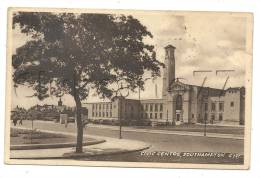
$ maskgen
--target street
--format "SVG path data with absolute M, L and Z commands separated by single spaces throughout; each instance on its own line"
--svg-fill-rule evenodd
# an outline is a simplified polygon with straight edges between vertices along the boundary
M 124 126 L 122 129 L 122 137 L 126 139 L 139 140 L 147 143 L 151 145 L 150 149 L 145 151 L 158 151 L 181 152 L 213 152 L 234 153 L 243 154 L 244 148 L 244 140 L 239 139 L 219 138 L 208 137 L 198 136 L 191 136 L 168 134 L 145 133 L 141 132 L 132 132 L 124 131 Z M 46 130 L 57 131 L 76 132 L 74 124 L 70 123 L 66 129 L 65 126 L 58 123 L 50 122 L 34 121 L 34 128 L 42 129 Z M 88 127 L 84 129 L 84 134 L 103 136 L 115 138 L 119 138 L 119 131 L 102 128 L 92 127 Z M 22 125 L 30 129 L 31 125 L 31 121 L 25 121 Z
M 147 142 L 153 146 L 148 151 L 166 151 L 183 152 L 187 151 L 192 152 L 233 152 L 243 154 L 243 140 L 229 139 L 218 138 L 198 137 L 189 136 L 175 135 L 156 134 L 150 133 L 127 132 L 123 131 L 122 136 L 123 138 L 137 140 Z M 97 135 L 113 137 L 118 138 L 118 131 L 114 131 L 95 128 L 87 128 L 86 133 Z

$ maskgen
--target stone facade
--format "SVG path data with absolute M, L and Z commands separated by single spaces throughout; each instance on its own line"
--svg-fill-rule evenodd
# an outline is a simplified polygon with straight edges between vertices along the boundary
M 165 47 L 165 66 L 163 76 L 163 82 L 162 99 L 135 100 L 118 97 L 110 102 L 88 103 L 84 105 L 88 110 L 88 118 L 93 120 L 98 119 L 113 120 L 117 120 L 121 119 L 125 121 L 148 120 L 155 125 L 159 123 L 162 123 L 170 125 L 177 125 L 185 123 L 203 123 L 235 125 L 244 125 L 245 103 L 245 87 L 237 88 L 229 88 L 225 90 L 186 84 L 179 81 L 175 74 L 175 57 L 174 53 L 176 48 L 170 45 Z

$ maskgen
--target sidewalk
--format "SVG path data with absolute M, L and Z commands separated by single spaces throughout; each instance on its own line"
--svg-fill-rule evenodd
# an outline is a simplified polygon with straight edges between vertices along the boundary
M 86 136 L 91 137 L 97 139 L 103 139 L 107 141 L 99 144 L 97 144 L 83 147 L 83 153 L 75 155 L 76 154 L 72 154 L 75 150 L 76 149 L 72 147 L 70 148 L 59 148 L 45 149 L 23 150 L 11 150 L 10 153 L 10 158 L 13 159 L 55 159 L 74 158 L 78 156 L 80 157 L 99 156 L 104 155 L 119 154 L 131 152 L 140 151 L 147 149 L 151 146 L 143 142 L 139 141 L 124 139 L 118 139 L 107 137 L 92 135 L 87 134 L 89 135 Z M 75 134 L 73 133 L 44 130 L 37 130 L 51 133 L 55 133 L 67 135 L 71 135 L 75 136 Z M 16 127 L 19 128 L 25 128 L 23 127 Z
M 157 134 L 174 135 L 188 136 L 201 137 L 205 137 L 204 135 L 204 132 L 180 131 L 167 130 L 153 129 L 136 128 L 129 126 L 122 126 L 122 131 L 124 132 L 128 132 L 147 133 Z M 233 139 L 243 140 L 244 139 L 244 135 L 233 134 L 215 133 L 207 132 L 206 135 L 206 137 L 218 138 L 222 138 Z M 104 125 L 98 124 L 89 124 L 85 127 L 93 128 L 104 129 L 112 130 L 113 131 L 117 131 L 119 130 L 119 126 Z M 49 124 L 53 125 L 53 122 L 49 121 L 42 121 L 38 120 L 34 122 Z M 70 125 L 70 127 L 76 129 L 75 127 Z
M 174 135 L 191 136 L 197 136 L 201 137 L 205 135 L 204 134 L 203 132 L 197 132 L 183 131 L 179 131 L 161 130 L 143 129 L 139 128 L 127 127 L 122 127 L 122 131 L 127 132 L 135 132 L 148 133 L 161 134 Z M 244 137 L 243 135 L 229 134 L 211 133 L 207 132 L 206 135 L 208 137 L 220 138 L 237 139 L 244 139 Z M 113 130 L 119 130 L 119 126 L 100 125 L 91 124 L 88 124 L 87 127 L 97 128 L 101 128 Z
M 216 123 L 211 124 L 209 125 L 216 126 L 220 126 L 231 127 L 244 128 L 245 126 L 244 125 L 240 125 L 228 124 Z M 196 125 L 200 125 L 204 126 L 204 123 L 196 123 Z

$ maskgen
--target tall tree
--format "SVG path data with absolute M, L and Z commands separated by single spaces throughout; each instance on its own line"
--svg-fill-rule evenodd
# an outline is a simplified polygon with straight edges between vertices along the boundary
M 25 85 L 33 89 L 35 93 L 32 97 L 37 97 L 41 100 L 52 95 L 60 96 L 63 94 L 69 94 L 74 98 L 76 106 L 77 136 L 77 141 L 76 152 L 82 152 L 83 127 L 82 125 L 81 110 L 82 106 L 81 101 L 87 99 L 90 89 L 95 89 L 100 96 L 110 98 L 120 90 L 129 90 L 133 91 L 138 87 L 143 88 L 144 82 L 143 75 L 145 71 L 150 71 L 152 77 L 160 76 L 160 68 L 163 64 L 156 60 L 154 46 L 145 43 L 144 39 L 153 37 L 151 33 L 136 19 L 131 16 L 104 14 L 84 14 L 62 13 L 30 12 L 18 12 L 13 14 L 13 29 L 18 28 L 21 32 L 31 36 L 30 40 L 16 50 L 16 54 L 12 55 L 12 64 L 14 69 L 13 76 L 14 86 Z M 114 87 L 121 82 L 125 83 L 124 87 Z

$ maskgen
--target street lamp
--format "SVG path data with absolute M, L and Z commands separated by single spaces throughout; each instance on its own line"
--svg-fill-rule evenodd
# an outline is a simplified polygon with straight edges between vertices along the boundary
M 119 101 L 119 112 L 120 110 L 119 115 L 119 139 L 122 139 L 122 103 L 120 99 Z
M 197 105 L 198 107 L 199 97 L 200 95 L 203 90 L 204 87 L 207 79 L 207 74 L 204 78 L 200 88 L 197 94 Z M 205 110 L 204 119 L 204 136 L 206 136 L 207 126 L 207 121 L 206 112 Z M 210 73 L 213 71 L 209 70 L 196 70 L 198 71 L 193 71 L 193 76 L 194 76 L 198 73 Z M 202 111 L 203 110 L 202 107 L 203 107 L 204 95 L 202 94 L 200 110 Z M 207 94 L 206 98 L 208 99 L 209 95 L 209 87 L 207 87 Z
M 122 81 L 121 83 L 120 86 L 121 84 L 120 89 L 119 87 L 116 93 L 116 97 L 117 96 L 117 92 L 121 93 L 120 94 L 120 96 L 118 101 L 119 103 L 118 102 L 118 107 L 119 123 L 119 139 L 122 139 L 122 117 L 123 113 L 122 110 L 123 104 L 123 100 L 121 99 L 125 99 L 129 94 L 129 92 L 128 90 L 126 95 L 121 94 L 123 93 L 120 91 L 124 89 Z
M 205 116 L 204 117 L 204 136 L 206 136 L 207 125 L 206 121 L 207 123 L 207 120 Z
M 204 136 L 206 136 L 207 128 L 207 117 L 204 116 Z M 207 97 L 206 97 L 208 101 L 209 95 L 209 87 L 207 87 Z M 208 103 L 208 102 L 207 101 L 207 103 Z

